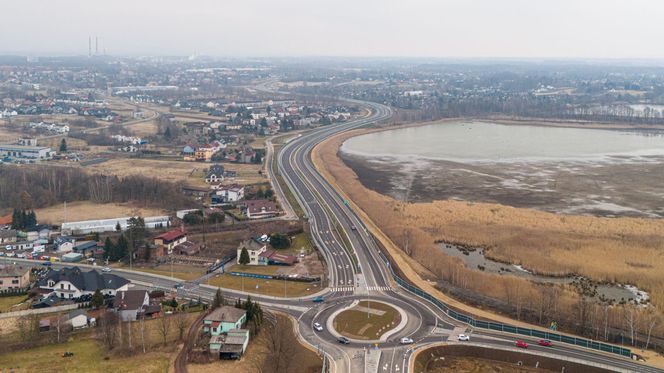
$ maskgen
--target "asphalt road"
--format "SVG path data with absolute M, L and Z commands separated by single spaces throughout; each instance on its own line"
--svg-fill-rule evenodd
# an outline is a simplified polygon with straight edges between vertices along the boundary
M 462 324 L 452 319 L 429 303 L 399 288 L 395 288 L 390 280 L 388 269 L 376 245 L 360 220 L 340 196 L 314 168 L 311 158 L 311 150 L 323 140 L 336 134 L 387 119 L 393 114 L 390 108 L 379 104 L 354 101 L 372 110 L 368 117 L 336 125 L 323 127 L 297 137 L 288 142 L 279 153 L 277 158 L 278 170 L 303 208 L 311 226 L 312 239 L 327 261 L 329 287 L 318 294 L 302 298 L 282 298 L 250 295 L 265 307 L 288 313 L 299 320 L 298 331 L 304 341 L 325 354 L 329 359 L 332 372 L 353 372 L 364 371 L 364 351 L 373 348 L 373 344 L 355 342 L 345 345 L 337 343 L 335 335 L 326 330 L 315 332 L 312 326 L 315 321 L 325 325 L 330 314 L 356 299 L 373 299 L 396 305 L 405 311 L 409 321 L 403 329 L 378 345 L 381 354 L 377 370 L 381 372 L 403 372 L 407 370 L 408 360 L 415 349 L 423 348 L 434 343 L 457 338 L 452 332 L 461 330 L 471 334 L 471 342 L 498 349 L 513 349 L 516 336 L 498 332 L 468 329 Z M 582 360 L 586 362 L 609 365 L 617 371 L 661 372 L 621 357 L 561 344 L 546 348 L 536 346 L 536 340 L 518 337 L 527 340 L 531 345 L 529 352 L 553 355 L 561 358 Z M 181 281 L 183 286 L 177 292 L 179 296 L 211 301 L 217 288 L 205 284 L 203 280 L 186 282 L 164 276 L 134 271 L 112 270 L 130 280 L 138 286 L 175 292 L 174 285 Z M 247 293 L 223 288 L 224 296 L 228 298 L 246 298 Z M 416 342 L 412 346 L 399 345 L 399 339 L 408 336 Z M 318 295 L 325 295 L 325 302 L 315 303 L 311 299 Z M 65 263 L 53 263 L 55 267 L 72 265 Z M 101 268 L 76 264 L 82 267 Z M 11 259 L 17 262 L 26 260 Z

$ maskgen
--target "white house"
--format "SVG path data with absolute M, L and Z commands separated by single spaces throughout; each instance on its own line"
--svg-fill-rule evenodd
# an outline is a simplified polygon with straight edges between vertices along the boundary
M 39 288 L 45 292 L 44 296 L 48 296 L 54 294 L 62 299 L 75 299 L 85 295 L 92 295 L 98 290 L 105 295 L 115 296 L 118 291 L 128 290 L 129 281 L 116 275 L 107 273 L 102 273 L 92 270 L 88 272 L 83 272 L 77 267 L 72 267 L 59 270 L 52 270 L 42 279 L 38 283 Z
M 245 190 L 243 185 L 234 184 L 233 185 L 221 186 L 216 190 L 215 194 L 219 198 L 215 198 L 220 202 L 236 202 L 243 199 Z
M 121 320 L 126 321 L 136 321 L 139 313 L 149 306 L 149 293 L 145 290 L 126 290 L 117 292 L 114 302 L 114 306 Z
M 249 255 L 249 263 L 246 265 L 259 265 L 260 255 L 267 250 L 267 246 L 265 242 L 259 242 L 254 239 L 249 239 L 242 242 L 239 246 L 237 250 L 237 263 L 240 264 L 240 261 L 242 250 L 246 249 Z

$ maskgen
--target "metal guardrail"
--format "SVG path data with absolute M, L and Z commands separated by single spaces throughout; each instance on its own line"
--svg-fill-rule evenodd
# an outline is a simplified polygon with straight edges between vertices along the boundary
M 382 252 L 379 251 L 379 255 L 385 260 L 387 266 L 393 278 L 397 283 L 401 287 L 413 294 L 428 301 L 444 312 L 450 317 L 457 320 L 477 328 L 485 329 L 527 336 L 536 337 L 553 341 L 579 346 L 628 357 L 632 357 L 632 353 L 630 349 L 620 347 L 605 343 L 582 338 L 573 337 L 557 333 L 519 327 L 501 323 L 479 320 L 451 309 L 448 305 L 417 287 L 399 277 L 394 271 L 389 261 Z

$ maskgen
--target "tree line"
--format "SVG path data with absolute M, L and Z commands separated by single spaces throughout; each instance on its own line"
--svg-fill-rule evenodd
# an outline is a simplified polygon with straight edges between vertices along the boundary
M 91 201 L 97 203 L 115 203 L 134 202 L 144 206 L 165 208 L 164 201 L 168 201 L 168 207 L 174 210 L 184 208 L 190 208 L 196 204 L 193 200 L 183 195 L 181 191 L 181 185 L 163 180 L 136 175 L 120 178 L 116 176 L 110 176 L 97 174 L 93 175 L 87 174 L 80 169 L 69 167 L 51 167 L 43 165 L 33 165 L 31 166 L 6 166 L 0 168 L 0 208 L 11 208 L 22 209 L 43 208 L 67 201 Z

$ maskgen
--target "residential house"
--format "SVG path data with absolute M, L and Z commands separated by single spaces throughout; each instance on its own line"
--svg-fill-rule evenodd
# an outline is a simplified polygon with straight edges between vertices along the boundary
M 12 214 L 10 214 L 0 217 L 0 229 L 7 229 L 11 227 L 13 219 Z
M 98 242 L 93 240 L 91 241 L 86 241 L 78 242 L 73 245 L 73 252 L 82 254 L 85 257 L 93 257 L 98 246 Z
M 209 144 L 206 144 L 196 149 L 195 154 L 195 159 L 196 161 L 200 161 L 209 162 L 214 154 L 217 150 L 215 147 Z
M 212 205 L 217 205 L 232 202 L 236 202 L 242 200 L 244 197 L 245 190 L 244 186 L 236 184 L 231 184 L 233 185 L 222 186 L 217 189 L 212 197 Z
M 9 229 L 7 230 L 0 230 L 0 244 L 15 242 L 17 241 L 17 231 L 15 230 Z
M 172 251 L 177 255 L 191 256 L 197 254 L 201 249 L 201 245 L 194 241 L 186 241 L 174 247 Z
M 146 308 L 150 305 L 150 301 L 148 291 L 144 290 L 128 290 L 117 292 L 114 301 L 114 307 L 122 321 L 135 321 L 141 316 Z
M 275 203 L 269 200 L 261 199 L 263 200 L 250 200 L 243 202 L 241 208 L 245 216 L 250 219 L 255 219 L 271 217 L 278 215 L 278 211 Z
M 246 265 L 260 265 L 260 255 L 267 250 L 267 244 L 264 242 L 260 242 L 253 238 L 244 241 L 238 246 L 236 259 L 238 264 L 240 264 L 241 253 L 243 249 L 246 249 L 249 255 L 249 263 Z
M 73 237 L 67 236 L 58 236 L 54 241 L 54 245 L 57 249 L 58 254 L 59 253 L 67 253 L 72 252 L 74 248 L 75 240 Z
M 274 250 L 267 250 L 259 254 L 258 263 L 260 265 L 280 265 L 291 266 L 298 261 L 297 257 L 293 255 L 281 253 Z
M 224 360 L 233 359 L 240 359 L 246 350 L 249 340 L 249 330 L 243 329 L 234 329 L 228 331 L 225 335 L 212 335 L 209 344 L 209 349 L 211 354 L 218 354 L 219 358 Z
M 196 148 L 191 145 L 187 145 L 183 148 L 182 152 L 183 158 L 186 161 L 193 161 L 197 158 L 195 158 Z
M 241 309 L 230 306 L 221 306 L 213 311 L 207 316 L 205 317 L 203 326 L 204 332 L 214 336 L 222 334 L 234 329 L 239 329 L 246 321 L 246 310 Z
M 129 281 L 117 275 L 108 273 L 100 273 L 93 270 L 86 272 L 81 271 L 78 267 L 70 267 L 59 270 L 50 270 L 47 275 L 38 282 L 38 286 L 46 295 L 55 294 L 62 299 L 76 299 L 83 295 L 91 295 L 98 290 L 104 295 L 115 296 L 118 291 L 128 290 Z
M 224 180 L 224 168 L 222 165 L 216 164 L 210 167 L 205 177 L 205 182 L 209 184 L 210 183 L 216 183 L 220 182 Z
M 184 195 L 191 196 L 200 199 L 207 197 L 211 191 L 207 188 L 202 187 L 186 186 L 182 186 L 182 191 Z
M 12 289 L 20 289 L 28 287 L 30 283 L 30 266 L 9 265 L 0 266 L 0 291 Z
M 183 228 L 178 229 L 174 229 L 154 237 L 154 245 L 166 247 L 169 256 L 172 252 L 174 247 L 183 243 L 187 241 L 186 233 Z

